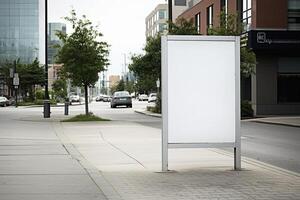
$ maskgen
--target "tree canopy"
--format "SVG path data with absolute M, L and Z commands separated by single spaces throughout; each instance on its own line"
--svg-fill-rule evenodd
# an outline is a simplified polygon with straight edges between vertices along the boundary
M 62 33 L 58 33 L 59 38 L 62 40 L 63 44 L 58 51 L 57 60 L 59 63 L 63 63 L 62 72 L 64 76 L 72 81 L 72 85 L 80 87 L 84 86 L 85 94 L 86 114 L 88 114 L 88 87 L 94 86 L 94 85 L 98 80 L 98 73 L 105 70 L 108 65 L 108 53 L 109 55 L 108 45 L 106 42 L 97 40 L 103 35 L 97 30 L 97 27 L 92 26 L 91 21 L 87 19 L 85 15 L 82 16 L 82 18 L 78 18 L 74 10 L 71 10 L 71 17 L 65 17 L 65 20 L 71 23 L 74 32 L 70 35 Z

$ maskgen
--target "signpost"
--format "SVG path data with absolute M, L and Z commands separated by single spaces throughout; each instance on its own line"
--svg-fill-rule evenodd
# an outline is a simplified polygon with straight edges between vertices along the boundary
M 18 96 L 17 98 L 18 93 L 19 79 L 18 73 L 14 73 L 13 82 L 13 83 L 15 90 L 15 107 L 17 107 L 17 100 Z
M 162 140 L 162 171 L 168 171 L 168 148 L 207 148 L 230 147 L 234 148 L 234 169 L 238 170 L 241 169 L 240 116 L 240 41 L 239 37 L 229 36 L 169 36 L 162 36 L 162 117 L 163 121 Z M 178 93 L 183 91 L 188 95 L 183 106 L 182 99 L 178 98 Z

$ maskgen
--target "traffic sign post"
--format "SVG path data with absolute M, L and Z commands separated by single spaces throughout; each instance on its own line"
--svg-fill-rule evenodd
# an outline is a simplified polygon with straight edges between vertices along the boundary
M 19 78 L 18 73 L 14 73 L 13 82 L 13 83 L 15 90 L 15 107 L 17 107 L 17 98 L 18 92 L 19 82 Z

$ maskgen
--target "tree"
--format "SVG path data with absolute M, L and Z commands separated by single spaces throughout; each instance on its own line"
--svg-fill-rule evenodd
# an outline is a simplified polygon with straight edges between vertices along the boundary
M 223 35 L 240 36 L 243 32 L 243 24 L 239 22 L 237 15 L 233 14 L 227 14 L 223 11 L 222 11 L 219 17 L 220 19 L 220 23 L 218 27 L 212 28 L 208 31 L 209 35 Z M 242 76 L 247 77 L 254 73 L 254 69 L 256 65 L 256 57 L 254 52 L 246 46 L 246 42 L 242 37 L 241 44 L 241 48 L 240 52 L 241 58 L 240 57 L 241 62 L 241 66 L 240 67 Z
M 74 30 L 72 34 L 68 35 L 63 33 L 58 33 L 59 38 L 62 40 L 63 44 L 59 49 L 57 59 L 59 63 L 63 63 L 62 72 L 66 78 L 69 78 L 74 86 L 84 87 L 85 95 L 85 112 L 87 116 L 89 112 L 88 105 L 88 87 L 94 86 L 98 79 L 98 73 L 105 70 L 105 69 L 108 64 L 108 60 L 107 58 L 109 53 L 108 48 L 108 44 L 105 42 L 96 40 L 103 35 L 94 27 L 93 27 L 91 22 L 83 15 L 82 19 L 77 18 L 76 14 L 73 9 L 71 12 L 71 17 L 65 17 L 65 20 L 71 23 Z
M 7 61 L 4 63 L 0 69 L 0 73 L 4 75 L 6 82 L 7 85 L 11 88 L 12 88 L 12 84 L 10 76 L 10 69 L 14 69 L 15 67 L 15 66 L 14 62 L 16 62 L 16 66 L 16 70 L 19 76 L 19 89 L 22 96 L 26 96 L 27 93 L 29 93 L 29 99 L 32 101 L 35 97 L 34 93 L 35 85 L 40 85 L 44 84 L 45 81 L 44 70 L 42 66 L 41 67 L 37 58 L 31 63 L 29 64 L 21 64 L 19 60 L 13 62 Z
M 53 82 L 52 87 L 55 97 L 56 100 L 66 99 L 67 97 L 67 83 L 65 79 L 61 78 L 58 79 Z

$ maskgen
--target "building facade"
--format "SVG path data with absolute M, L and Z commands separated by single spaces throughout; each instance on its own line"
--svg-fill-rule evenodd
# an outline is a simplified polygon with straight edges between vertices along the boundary
M 48 26 L 48 64 L 54 64 L 56 59 L 55 57 L 58 51 L 58 49 L 54 47 L 57 45 L 61 45 L 62 43 L 58 36 L 57 37 L 57 32 L 67 33 L 66 32 L 66 24 L 62 23 L 49 23 Z
M 186 10 L 187 10 L 190 3 L 190 2 L 187 1 L 189 0 L 172 0 L 172 21 L 175 22 L 179 15 L 185 11 Z
M 11 62 L 15 60 L 19 59 L 21 63 L 27 64 L 33 62 L 37 58 L 41 63 L 45 63 L 44 44 L 45 39 L 44 32 L 45 29 L 44 24 L 44 12 L 45 6 L 44 1 L 36 0 L 0 0 L 0 63 Z M 4 76 L 0 74 L 0 95 L 8 95 L 8 91 L 4 81 L 3 80 Z
M 40 12 L 45 5 L 38 0 L 13 0 L 15 1 L 7 0 L 0 0 L 0 60 L 11 60 L 20 59 L 20 61 L 24 63 L 28 63 L 32 62 L 36 58 L 41 58 L 40 51 L 42 51 L 41 47 L 44 46 L 40 42 L 40 36 L 44 40 L 43 29 L 43 18 L 44 11 Z
M 254 115 L 300 114 L 300 0 L 201 0 L 180 15 L 179 17 L 190 19 L 194 19 L 195 24 L 200 34 L 207 34 L 209 27 L 217 27 L 219 23 L 219 16 L 222 9 L 227 13 L 237 14 L 244 26 L 243 38 L 247 40 L 247 46 L 255 52 L 257 61 L 255 72 L 250 79 L 243 80 L 242 91 L 242 98 L 250 100 L 254 111 Z
M 146 24 L 146 38 L 150 37 L 154 37 L 157 33 L 161 33 L 167 30 L 167 26 L 168 14 L 167 9 L 168 11 L 168 5 L 166 4 L 159 4 L 146 18 L 145 22 Z

